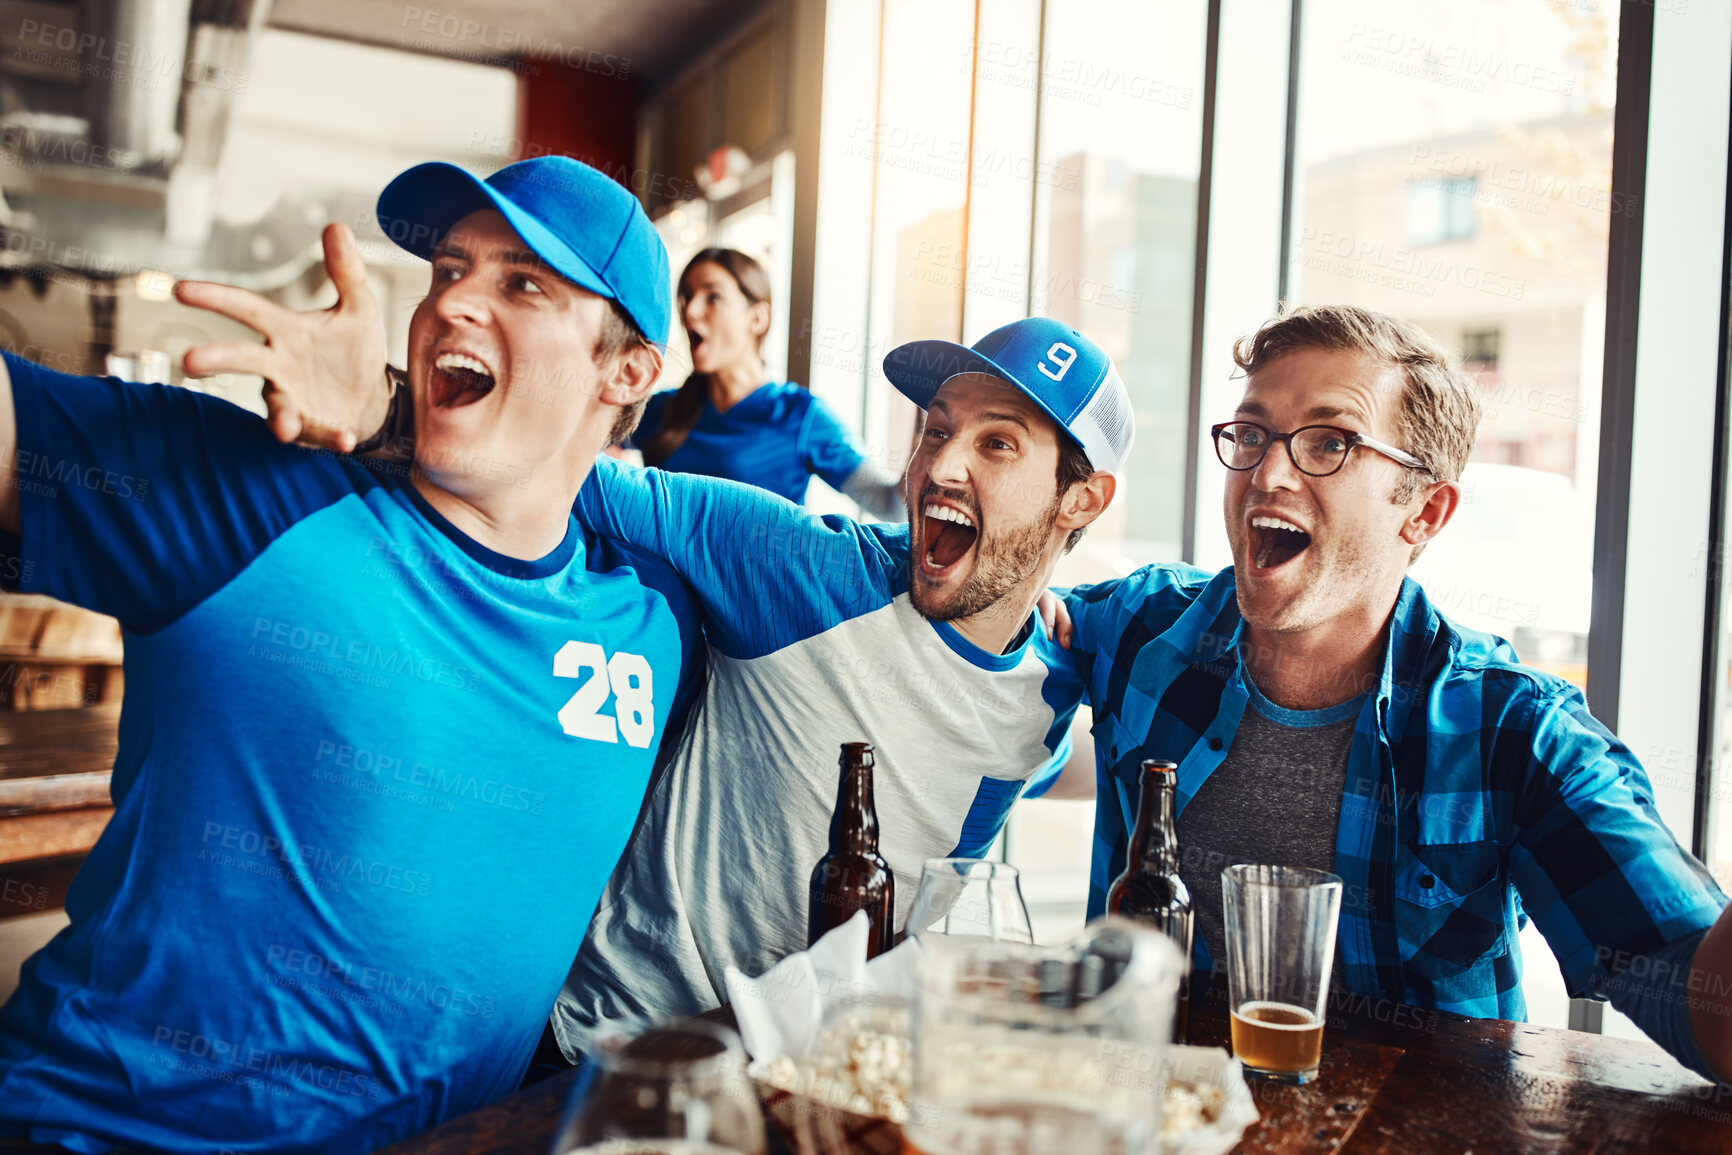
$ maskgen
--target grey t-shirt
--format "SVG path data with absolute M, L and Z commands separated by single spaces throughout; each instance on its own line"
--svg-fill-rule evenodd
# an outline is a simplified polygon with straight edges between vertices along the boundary
M 1251 862 L 1332 870 L 1341 801 L 1355 720 L 1364 702 L 1364 694 L 1332 707 L 1309 711 L 1286 710 L 1270 701 L 1245 677 L 1250 702 L 1225 758 L 1179 815 L 1180 873 L 1192 895 L 1196 937 L 1207 946 L 1215 974 L 1226 974 L 1221 871 L 1229 865 Z M 1341 985 L 1340 966 L 1334 968 L 1333 985 Z

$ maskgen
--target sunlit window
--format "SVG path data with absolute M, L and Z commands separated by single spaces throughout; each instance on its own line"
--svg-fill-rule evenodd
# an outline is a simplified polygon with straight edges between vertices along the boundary
M 1048 0 L 1037 171 L 1051 174 L 1035 187 L 1033 311 L 1073 324 L 1112 355 L 1132 397 L 1137 435 L 1113 505 L 1059 568 L 1061 585 L 1117 577 L 1143 564 L 1180 558 L 1184 498 L 1199 166 L 1201 153 L 1205 6 L 1172 0 Z M 1093 806 L 1057 800 L 1025 803 L 1012 812 L 1009 855 L 1021 865 L 1037 932 L 1054 939 L 1082 926 L 1092 845 Z M 1037 29 L 1029 29 L 1031 57 Z
M 1585 687 L 1604 332 L 1607 231 L 1615 205 L 1609 192 L 1618 5 L 1507 4 L 1497 0 L 1306 0 L 1300 65 L 1292 294 L 1299 303 L 1352 303 L 1410 319 L 1458 354 L 1480 385 L 1486 410 L 1457 515 L 1412 571 L 1442 612 L 1459 624 L 1507 638 L 1525 661 Z M 1568 999 L 1545 944 L 1531 928 L 1524 936 L 1524 989 L 1534 1020 L 1564 1026 Z
M 1184 502 L 1198 180 L 1201 153 L 1205 6 L 1168 0 L 1048 0 L 1040 139 L 1041 163 L 1050 164 L 1053 178 L 1036 188 L 1035 311 L 1070 323 L 1100 344 L 1116 362 L 1136 407 L 1136 440 L 1113 506 L 1064 564 L 1061 580 L 1084 581 L 1119 575 L 1141 564 L 1179 558 Z

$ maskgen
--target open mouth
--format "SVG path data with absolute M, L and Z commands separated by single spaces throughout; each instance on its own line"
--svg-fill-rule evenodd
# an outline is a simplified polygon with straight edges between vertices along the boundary
M 431 376 L 431 402 L 435 408 L 455 408 L 468 405 L 480 400 L 491 392 L 495 386 L 495 379 L 491 370 L 477 358 L 466 354 L 449 352 L 438 355 L 434 363 L 434 371 Z
M 929 502 L 923 509 L 922 539 L 925 543 L 924 566 L 929 572 L 942 573 L 957 563 L 972 550 L 978 538 L 978 529 L 973 519 L 955 508 Z
M 687 330 L 688 345 L 691 352 L 695 353 L 700 346 L 706 339 L 703 334 L 691 330 Z
M 1310 534 L 1289 521 L 1275 516 L 1259 516 L 1251 518 L 1249 535 L 1250 554 L 1254 565 L 1258 570 L 1272 569 L 1284 564 L 1300 554 L 1312 543 Z

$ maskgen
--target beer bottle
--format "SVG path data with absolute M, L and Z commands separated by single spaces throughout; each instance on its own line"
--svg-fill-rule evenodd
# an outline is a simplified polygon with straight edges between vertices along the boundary
M 894 875 L 880 853 L 873 787 L 874 753 L 870 743 L 843 743 L 840 758 L 840 781 L 830 830 L 829 849 L 812 873 L 809 888 L 809 946 L 828 931 L 848 921 L 856 911 L 865 910 L 871 923 L 866 957 L 870 958 L 889 950 L 894 940 Z
M 1176 825 L 1176 763 L 1146 759 L 1142 764 L 1141 792 L 1136 820 L 1128 850 L 1125 870 L 1113 883 L 1107 895 L 1106 911 L 1164 931 L 1177 945 L 1184 957 L 1174 1021 L 1173 1041 L 1184 1043 L 1188 1029 L 1189 986 L 1193 936 L 1193 906 L 1187 887 L 1181 878 Z

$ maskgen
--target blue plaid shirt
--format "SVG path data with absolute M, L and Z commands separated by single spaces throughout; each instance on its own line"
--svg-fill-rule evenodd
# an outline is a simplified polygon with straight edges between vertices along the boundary
M 1727 900 L 1702 865 L 1678 845 L 1656 812 L 1648 777 L 1628 747 L 1591 716 L 1578 689 L 1521 663 L 1506 641 L 1447 622 L 1411 579 L 1404 581 L 1392 618 L 1380 681 L 1358 716 L 1350 749 L 1333 866 L 1345 883 L 1338 941 L 1350 992 L 1479 1017 L 1525 1019 L 1517 931 L 1532 916 L 1557 956 L 1572 995 L 1595 995 L 1621 959 L 1649 953 L 1710 926 Z M 1156 566 L 1118 580 L 1071 590 L 1067 600 L 1095 714 L 1098 792 L 1089 915 L 1102 913 L 1107 887 L 1122 870 L 1136 807 L 1140 761 L 1152 757 L 1177 761 L 1180 811 L 1226 757 L 1248 702 L 1239 656 L 1242 629 L 1231 568 L 1215 575 L 1186 566 Z

